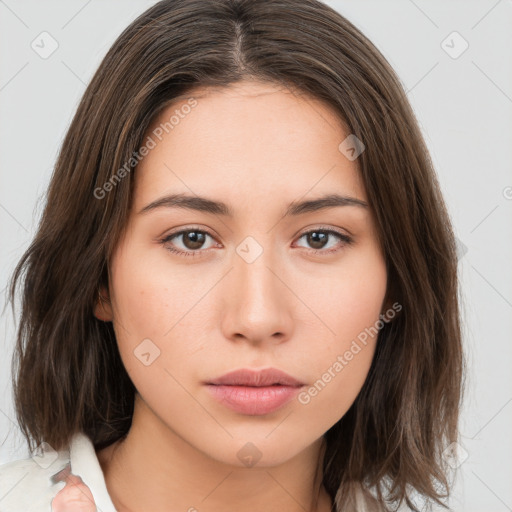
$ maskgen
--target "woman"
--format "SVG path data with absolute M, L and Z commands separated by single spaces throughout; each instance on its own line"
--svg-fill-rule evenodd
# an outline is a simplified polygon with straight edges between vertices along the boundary
M 372 43 L 338 12 L 315 0 L 163 0 L 142 14 L 117 38 L 88 87 L 62 145 L 37 235 L 14 272 L 10 300 L 21 287 L 22 307 L 14 363 L 14 397 L 18 420 L 31 451 L 37 446 L 39 455 L 0 467 L 1 510 L 21 510 L 24 498 L 46 510 L 178 511 L 261 510 L 313 511 L 390 510 L 398 504 L 417 511 L 418 496 L 437 504 L 449 493 L 449 473 L 442 453 L 456 442 L 463 365 L 457 296 L 457 259 L 451 224 L 424 141 L 397 75 Z

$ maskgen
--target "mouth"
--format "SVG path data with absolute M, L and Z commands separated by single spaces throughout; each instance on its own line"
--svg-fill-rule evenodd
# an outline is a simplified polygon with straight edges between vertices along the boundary
M 294 387 L 299 387 L 305 384 L 297 379 L 296 379 L 285 372 L 274 368 L 262 369 L 264 370 L 241 369 L 230 372 L 220 377 L 207 382 L 207 384 L 216 385 L 233 386 L 262 387 L 280 385 Z
M 269 414 L 279 409 L 294 398 L 300 388 L 281 385 L 277 385 L 262 387 L 236 386 L 208 385 L 208 388 L 213 397 L 225 406 L 232 410 L 241 414 L 253 416 L 259 416 Z
M 296 395 L 304 383 L 280 370 L 271 368 L 258 371 L 247 369 L 237 370 L 205 383 L 208 390 L 215 399 L 230 409 L 245 415 L 265 415 L 280 409 Z

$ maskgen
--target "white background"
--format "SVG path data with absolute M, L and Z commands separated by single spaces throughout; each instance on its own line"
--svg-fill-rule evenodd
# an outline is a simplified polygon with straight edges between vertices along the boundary
M 512 512 L 512 324 L 512 1 L 395 0 L 339 0 L 327 2 L 361 29 L 383 53 L 399 75 L 418 118 L 433 159 L 461 246 L 460 269 L 465 344 L 469 368 L 461 429 L 464 460 L 459 470 L 451 506 L 456 512 Z M 12 269 L 33 236 L 42 208 L 42 199 L 60 144 L 85 87 L 111 44 L 133 18 L 155 2 L 150 1 L 104 0 L 28 1 L 0 0 L 0 308 L 5 304 L 4 288 Z M 29 456 L 15 421 L 12 403 L 10 365 L 14 336 L 14 321 L 8 308 L 0 318 L 0 463 Z M 30 46 L 43 30 L 49 32 L 60 46 L 48 59 L 42 59 Z M 455 59 L 444 50 L 449 45 L 453 54 L 462 48 L 463 40 L 451 33 L 456 30 L 470 47 Z

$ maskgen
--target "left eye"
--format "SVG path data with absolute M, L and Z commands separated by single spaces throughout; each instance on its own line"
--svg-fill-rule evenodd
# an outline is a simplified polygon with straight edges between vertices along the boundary
M 328 239 L 333 235 L 343 242 L 341 246 L 350 244 L 353 241 L 350 237 L 339 232 L 334 230 L 320 229 L 315 229 L 302 234 L 299 240 L 305 237 L 308 243 L 315 245 L 312 249 L 314 253 L 320 252 L 327 253 L 331 253 L 340 250 L 340 247 L 332 249 L 332 246 L 326 250 L 325 249 Z
M 214 238 L 208 232 L 196 229 L 187 229 L 171 234 L 160 241 L 170 252 L 185 256 L 195 256 L 200 253 L 207 237 Z M 313 247 L 307 248 L 314 253 L 331 253 L 336 252 L 344 246 L 352 243 L 352 239 L 348 236 L 335 230 L 320 229 L 316 229 L 303 233 L 298 240 L 305 238 L 309 244 L 313 244 Z M 343 242 L 340 247 L 330 247 L 326 248 L 328 240 L 333 235 Z M 182 248 L 176 248 L 173 244 L 169 244 L 172 240 L 181 238 Z

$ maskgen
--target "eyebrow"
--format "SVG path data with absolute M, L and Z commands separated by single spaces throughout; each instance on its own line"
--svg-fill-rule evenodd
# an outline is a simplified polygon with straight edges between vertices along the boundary
M 170 208 L 180 208 L 218 215 L 233 217 L 234 213 L 230 207 L 225 203 L 200 196 L 192 196 L 184 194 L 172 194 L 160 198 L 150 203 L 141 209 L 138 213 L 141 214 L 163 207 Z M 367 208 L 368 204 L 364 201 L 353 197 L 336 194 L 329 194 L 315 199 L 297 202 L 292 202 L 287 209 L 284 216 L 293 216 L 326 209 L 336 207 L 350 206 L 363 208 Z

